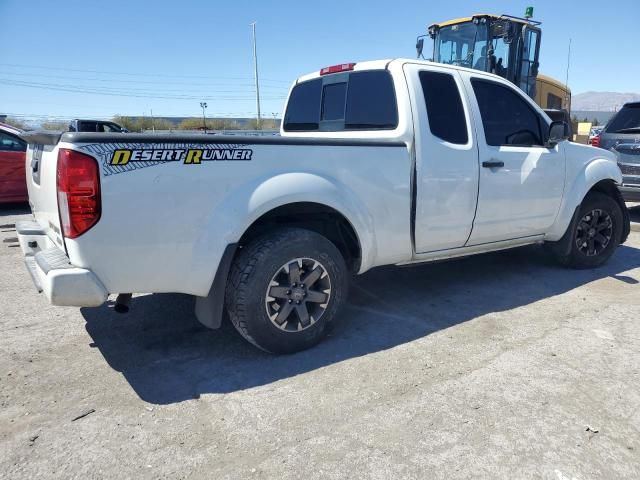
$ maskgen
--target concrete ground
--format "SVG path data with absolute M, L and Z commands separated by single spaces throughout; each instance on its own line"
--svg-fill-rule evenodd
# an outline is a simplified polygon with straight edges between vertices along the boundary
M 22 261 L 12 224 L 28 215 L 24 207 L 0 207 L 0 454 L 0 478 L 36 478 L 354 478 L 399 479 L 451 478 L 639 479 L 640 470 L 640 224 L 635 223 L 629 240 L 603 268 L 590 271 L 564 270 L 547 261 L 538 248 L 527 248 L 421 267 L 376 269 L 354 281 L 349 304 L 328 339 L 313 350 L 289 356 L 268 356 L 245 343 L 228 324 L 219 331 L 208 331 L 193 318 L 191 298 L 181 295 L 146 295 L 134 299 L 130 315 L 115 315 L 111 304 L 93 309 L 50 307 L 43 296 L 37 294 Z M 640 209 L 632 217 L 640 222 Z

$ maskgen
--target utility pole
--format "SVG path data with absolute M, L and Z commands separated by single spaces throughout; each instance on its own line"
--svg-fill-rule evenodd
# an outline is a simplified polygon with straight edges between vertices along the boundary
M 256 39 L 256 23 L 255 21 L 250 24 L 251 28 L 252 26 L 253 42 L 254 71 L 256 94 L 257 116 L 257 130 L 261 129 L 261 113 L 260 104 L 259 89 L 258 66 L 257 52 Z
M 206 135 L 207 131 L 206 120 L 205 114 L 205 110 L 207 107 L 207 103 L 205 102 L 200 102 L 200 105 L 202 109 L 203 115 L 203 122 L 204 132 Z
M 155 133 L 155 129 L 153 113 L 152 108 L 150 111 L 152 127 L 152 132 Z

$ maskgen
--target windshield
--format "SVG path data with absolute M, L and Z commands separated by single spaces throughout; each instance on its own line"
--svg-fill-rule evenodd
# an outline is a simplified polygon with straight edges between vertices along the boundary
M 488 66 L 486 64 L 487 42 L 487 29 L 486 24 L 479 24 L 477 25 L 472 22 L 466 22 L 440 28 L 438 31 L 434 47 L 434 61 L 441 63 L 458 65 L 486 71 Z
M 640 103 L 639 105 L 627 106 L 623 107 L 610 121 L 606 128 L 606 132 L 611 133 L 617 133 L 622 131 L 623 134 L 626 129 L 633 130 L 640 129 Z

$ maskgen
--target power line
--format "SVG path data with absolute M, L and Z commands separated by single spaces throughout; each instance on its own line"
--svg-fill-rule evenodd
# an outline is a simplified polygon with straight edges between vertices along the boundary
M 161 73 L 141 73 L 127 72 L 105 71 L 85 69 L 80 69 L 64 67 L 54 67 L 35 65 L 30 65 L 6 63 L 0 63 L 0 66 L 7 66 L 12 67 L 62 71 L 113 75 L 136 76 L 174 78 L 188 78 L 211 79 L 216 78 L 230 80 L 247 80 L 251 79 L 251 75 L 243 76 L 225 76 L 203 75 L 180 75 Z M 269 82 L 281 83 L 289 85 L 290 81 L 275 79 L 268 79 Z
M 37 73 L 1 72 L 1 75 L 6 75 L 22 77 L 43 77 L 51 79 L 59 79 L 64 80 L 92 82 L 123 83 L 161 85 L 175 85 L 213 87 L 249 87 L 253 88 L 255 84 L 249 83 L 239 83 L 235 82 L 231 83 L 195 83 L 187 82 L 165 81 L 134 80 L 126 79 L 109 79 L 92 77 L 88 78 Z M 290 87 L 284 86 L 267 85 L 266 88 L 286 90 Z
M 141 93 L 154 93 L 171 95 L 176 92 L 184 92 L 186 88 L 168 89 L 158 89 L 154 87 L 147 87 L 137 88 L 134 86 L 118 86 L 114 87 L 98 85 L 97 86 L 85 85 L 80 85 L 73 83 L 59 83 L 37 82 L 20 79 L 14 79 L 0 78 L 2 80 L 13 82 L 18 82 L 46 86 L 70 88 L 75 88 L 95 90 L 106 91 Z M 227 93 L 236 94 L 249 93 L 250 88 L 244 88 L 245 92 L 241 91 L 244 89 L 234 90 L 212 90 L 211 88 L 195 89 L 188 89 L 195 95 L 203 92 L 216 93 Z M 284 88 L 279 90 L 283 92 Z
M 104 113 L 98 114 L 66 115 L 33 114 L 23 113 L 18 113 L 2 112 L 2 114 L 11 118 L 37 120 L 38 121 L 66 121 L 78 118 L 83 118 L 88 117 L 96 119 L 110 119 L 117 116 L 128 118 L 141 118 L 141 115 L 131 115 L 111 114 L 105 115 Z M 207 119 L 248 119 L 255 118 L 256 112 L 235 112 L 233 113 L 212 113 L 207 115 Z M 162 119 L 170 119 L 199 118 L 198 116 L 194 116 L 192 112 L 187 114 L 158 115 L 157 112 L 154 116 L 155 120 Z
M 172 95 L 165 93 L 154 94 L 145 90 L 141 92 L 132 89 L 128 91 L 124 91 L 112 89 L 105 87 L 76 87 L 72 85 L 58 84 L 49 84 L 23 81 L 0 78 L 0 84 L 48 90 L 99 95 L 118 96 L 136 98 L 171 99 L 178 100 L 191 100 L 195 99 L 212 100 L 250 100 L 254 96 L 240 96 L 218 95 L 213 96 L 191 95 Z M 272 96 L 267 98 L 274 100 L 287 98 L 283 95 L 281 96 Z M 241 93 L 239 92 L 228 92 L 231 93 Z

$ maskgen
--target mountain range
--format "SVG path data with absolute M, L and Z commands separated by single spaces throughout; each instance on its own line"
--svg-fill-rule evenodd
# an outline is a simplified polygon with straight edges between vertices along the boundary
M 589 91 L 572 96 L 572 102 L 571 106 L 572 110 L 585 111 L 612 112 L 617 111 L 624 103 L 636 101 L 640 101 L 640 93 L 601 92 L 595 91 Z

